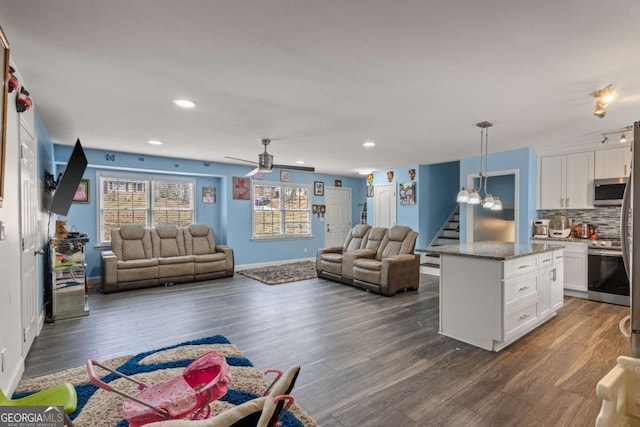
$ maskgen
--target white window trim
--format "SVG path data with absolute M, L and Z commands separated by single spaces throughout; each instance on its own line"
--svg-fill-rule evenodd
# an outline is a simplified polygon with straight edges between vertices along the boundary
M 111 241 L 104 241 L 102 238 L 104 234 L 102 218 L 103 211 L 102 206 L 102 179 L 127 179 L 145 181 L 149 183 L 148 199 L 147 204 L 147 212 L 149 224 L 153 224 L 155 220 L 152 207 L 153 187 L 153 181 L 176 182 L 189 182 L 192 184 L 193 222 L 197 216 L 196 179 L 188 176 L 178 176 L 158 174 L 149 174 L 131 173 L 124 171 L 120 172 L 104 171 L 99 170 L 96 175 L 97 181 L 96 201 L 97 207 L 96 211 L 97 219 L 96 217 L 97 239 L 100 242 L 95 246 L 100 247 L 111 247 Z
M 266 241 L 289 240 L 301 240 L 313 238 L 313 226 L 312 207 L 313 199 L 312 186 L 308 184 L 300 184 L 289 182 L 281 182 L 259 181 L 252 180 L 250 201 L 251 207 L 252 241 Z M 283 234 L 276 236 L 256 236 L 255 222 L 255 218 L 254 189 L 256 185 L 261 186 L 277 186 L 281 188 L 281 194 L 284 194 L 284 187 L 296 187 L 306 189 L 309 196 L 307 210 L 309 214 L 309 228 L 310 232 L 307 234 L 285 234 L 285 214 L 286 210 L 283 208 L 279 209 L 282 213 L 281 218 L 281 223 Z

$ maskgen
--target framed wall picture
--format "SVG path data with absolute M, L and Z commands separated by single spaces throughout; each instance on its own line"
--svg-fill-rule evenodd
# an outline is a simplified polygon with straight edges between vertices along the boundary
M 320 181 L 314 181 L 314 195 L 317 196 L 323 196 L 324 194 L 324 182 Z
M 374 197 L 374 187 L 373 185 L 369 185 L 368 187 L 367 185 L 367 197 Z
M 216 188 L 214 187 L 202 187 L 202 202 L 205 203 L 215 203 L 216 201 Z
M 400 203 L 402 205 L 416 205 L 416 184 L 417 183 L 413 182 L 406 183 L 400 184 L 400 193 L 399 191 Z
M 250 200 L 250 179 L 243 177 L 232 177 L 233 189 L 233 199 L 240 200 Z
M 338 179 L 337 178 L 334 182 L 334 186 L 337 187 L 342 187 L 342 180 Z
M 90 203 L 89 193 L 90 189 L 89 184 L 89 179 L 81 179 L 77 189 L 74 195 L 73 203 Z
M 280 173 L 280 178 L 281 182 L 290 182 L 290 177 L 291 179 L 290 172 L 291 171 L 284 170 L 283 169 Z

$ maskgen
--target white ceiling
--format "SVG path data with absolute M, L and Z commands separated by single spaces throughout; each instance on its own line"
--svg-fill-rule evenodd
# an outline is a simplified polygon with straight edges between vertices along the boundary
M 602 132 L 618 129 L 640 119 L 640 60 L 636 17 L 640 15 L 640 1 L 552 0 L 522 1 L 422 0 L 333 0 L 311 1 L 281 0 L 194 0 L 186 1 L 164 0 L 0 0 L 0 22 L 10 42 L 13 57 L 54 141 L 70 145 L 79 137 L 85 147 L 97 147 L 120 151 L 227 162 L 224 155 L 257 160 L 262 136 L 277 139 L 269 146 L 277 164 L 292 164 L 301 158 L 321 173 L 353 175 L 356 168 L 389 168 L 454 160 L 479 153 L 480 134 L 475 122 L 492 120 L 489 143 L 491 152 L 530 146 L 535 148 L 600 142 Z M 593 116 L 594 100 L 589 94 L 611 83 L 619 95 L 603 120 Z M 198 106 L 192 111 L 179 110 L 170 100 L 179 97 L 191 98 Z M 150 138 L 166 142 L 160 148 L 145 143 Z M 375 149 L 363 149 L 364 140 L 375 140 Z

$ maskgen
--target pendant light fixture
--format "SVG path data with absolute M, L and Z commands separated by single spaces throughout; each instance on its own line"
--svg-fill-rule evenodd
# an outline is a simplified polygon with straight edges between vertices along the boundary
M 475 188 L 469 190 L 464 187 L 459 191 L 456 199 L 458 203 L 477 204 L 481 204 L 483 208 L 497 211 L 502 210 L 502 203 L 499 198 L 487 192 L 488 168 L 488 130 L 493 124 L 487 121 L 483 121 L 476 124 L 481 130 L 480 162 L 479 181 L 479 187 L 477 191 Z M 480 195 L 481 191 L 484 195 L 483 200 Z

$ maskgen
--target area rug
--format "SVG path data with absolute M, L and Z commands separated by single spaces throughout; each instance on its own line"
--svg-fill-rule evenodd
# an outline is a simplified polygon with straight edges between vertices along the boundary
M 256 369 L 228 339 L 221 335 L 209 337 L 183 343 L 131 356 L 123 356 L 99 362 L 102 364 L 150 385 L 156 384 L 180 374 L 191 361 L 200 355 L 210 351 L 215 351 L 225 356 L 231 370 L 232 380 L 228 387 L 227 394 L 220 399 L 211 403 L 211 417 L 232 407 L 261 396 L 270 383 L 261 370 Z M 128 427 L 128 422 L 122 419 L 121 409 L 124 398 L 117 394 L 100 389 L 90 383 L 85 367 L 83 366 L 43 376 L 23 379 L 18 386 L 13 398 L 18 398 L 67 381 L 75 386 L 78 396 L 78 403 L 76 411 L 69 415 L 76 427 Z M 283 427 L 317 427 L 316 422 L 298 406 L 294 404 L 281 420 Z M 134 396 L 137 392 L 135 384 L 96 367 L 96 372 L 105 383 Z M 288 367 L 276 367 L 285 371 Z M 292 394 L 295 397 L 295 387 Z
M 269 285 L 282 284 L 297 281 L 317 278 L 315 261 L 301 261 L 291 263 L 268 266 L 264 267 L 237 271 L 237 273 Z

